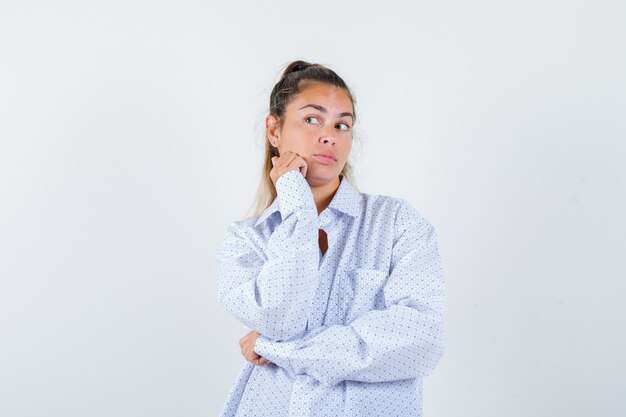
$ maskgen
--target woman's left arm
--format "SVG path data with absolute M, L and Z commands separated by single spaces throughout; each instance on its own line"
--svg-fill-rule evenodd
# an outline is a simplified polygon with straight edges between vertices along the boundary
M 445 344 L 443 313 L 445 297 L 445 285 L 439 253 L 437 235 L 434 227 L 417 212 L 407 201 L 403 200 L 397 216 L 389 277 L 383 290 L 387 309 L 368 311 L 347 325 L 335 325 L 316 328 L 303 336 L 282 342 L 275 342 L 261 335 L 256 342 L 254 352 L 294 374 L 307 374 L 325 384 L 333 385 L 345 380 L 369 382 L 381 382 L 426 376 L 432 371 L 443 355 Z

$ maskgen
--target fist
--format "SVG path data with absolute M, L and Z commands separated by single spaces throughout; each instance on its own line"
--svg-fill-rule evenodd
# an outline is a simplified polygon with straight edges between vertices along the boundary
M 308 166 L 305 160 L 301 156 L 294 152 L 290 151 L 286 151 L 281 155 L 272 157 L 271 159 L 273 166 L 272 170 L 270 172 L 270 177 L 275 185 L 277 180 L 286 172 L 294 170 L 299 170 L 306 179 L 306 175 Z
M 256 341 L 260 335 L 260 333 L 256 331 L 251 331 L 242 338 L 239 342 L 241 352 L 245 359 L 249 361 L 255 365 L 263 365 L 270 361 L 258 355 L 253 349 Z

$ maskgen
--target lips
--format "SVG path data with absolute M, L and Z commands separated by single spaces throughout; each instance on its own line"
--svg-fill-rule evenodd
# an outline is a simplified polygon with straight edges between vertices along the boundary
M 332 160 L 336 161 L 336 157 L 331 153 L 325 152 L 327 153 L 318 153 L 313 155 L 316 156 L 326 158 L 332 158 Z

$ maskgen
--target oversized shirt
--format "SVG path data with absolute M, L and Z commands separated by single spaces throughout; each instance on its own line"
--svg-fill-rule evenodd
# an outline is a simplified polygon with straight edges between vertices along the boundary
M 285 172 L 276 182 L 277 198 L 261 215 L 230 223 L 221 246 L 215 254 L 219 302 L 248 329 L 260 332 L 253 351 L 271 362 L 258 366 L 246 361 L 227 397 L 220 416 L 359 416 L 422 416 L 422 378 L 431 373 L 443 354 L 445 343 L 443 316 L 445 287 L 435 228 L 407 200 L 390 196 L 359 193 L 344 176 L 328 207 L 318 214 L 310 187 L 299 170 Z M 324 254 L 319 250 L 319 228 L 327 233 L 328 249 Z

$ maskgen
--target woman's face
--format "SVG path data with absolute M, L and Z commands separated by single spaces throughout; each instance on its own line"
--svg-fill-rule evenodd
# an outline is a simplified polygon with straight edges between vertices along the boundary
M 286 108 L 284 122 L 282 128 L 277 128 L 277 119 L 271 115 L 266 116 L 266 125 L 270 142 L 275 142 L 281 155 L 287 151 L 292 151 L 300 155 L 308 163 L 306 178 L 311 186 L 320 185 L 336 179 L 341 172 L 347 160 L 352 144 L 353 109 L 351 100 L 345 90 L 339 87 L 319 82 L 305 81 L 301 85 L 301 92 L 295 96 Z M 324 158 L 321 154 L 329 154 L 333 158 Z

